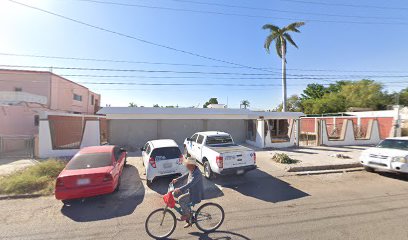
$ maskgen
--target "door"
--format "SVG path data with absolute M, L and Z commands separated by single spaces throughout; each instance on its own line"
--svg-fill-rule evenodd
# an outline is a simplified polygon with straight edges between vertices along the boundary
M 198 161 L 202 162 L 202 151 L 204 140 L 205 137 L 202 135 L 198 135 L 197 140 L 194 146 L 195 157 Z
M 191 150 L 189 152 L 192 157 L 197 158 L 196 151 L 195 153 L 196 148 L 196 144 L 198 143 L 196 143 L 198 136 L 198 134 L 194 134 L 191 138 L 189 149 Z

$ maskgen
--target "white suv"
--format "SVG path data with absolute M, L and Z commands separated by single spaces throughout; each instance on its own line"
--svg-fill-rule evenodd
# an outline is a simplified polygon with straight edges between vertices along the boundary
M 389 171 L 396 172 L 408 173 L 408 137 L 400 137 L 396 138 L 388 138 L 379 143 L 376 147 L 367 149 L 368 150 L 363 151 L 360 157 L 360 161 L 366 170 L 371 172 L 378 169 Z
M 153 140 L 146 143 L 141 149 L 142 153 L 143 163 L 146 173 L 147 184 L 150 185 L 156 177 L 177 174 L 184 174 L 187 170 L 183 164 L 183 156 L 177 144 L 174 140 L 170 139 L 163 139 L 159 140 Z

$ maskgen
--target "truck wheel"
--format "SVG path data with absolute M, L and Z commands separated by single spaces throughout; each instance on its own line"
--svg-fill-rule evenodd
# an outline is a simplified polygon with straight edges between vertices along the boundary
M 214 173 L 213 173 L 210 165 L 208 161 L 205 161 L 204 164 L 204 174 L 207 179 L 213 179 L 214 177 Z
M 370 172 L 374 172 L 375 171 L 374 168 L 366 166 L 364 166 L 365 171 Z
M 184 155 L 186 158 L 191 156 L 189 155 L 191 154 L 189 154 L 186 146 L 184 144 Z

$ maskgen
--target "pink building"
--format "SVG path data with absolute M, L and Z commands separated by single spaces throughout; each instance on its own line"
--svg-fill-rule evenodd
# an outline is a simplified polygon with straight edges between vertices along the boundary
M 57 112 L 93 115 L 100 109 L 100 95 L 93 92 L 81 85 L 50 72 L 42 71 L 8 70 L 0 69 L 0 135 L 7 135 L 11 136 L 20 135 L 32 136 L 38 133 L 38 122 L 41 115 L 46 112 Z

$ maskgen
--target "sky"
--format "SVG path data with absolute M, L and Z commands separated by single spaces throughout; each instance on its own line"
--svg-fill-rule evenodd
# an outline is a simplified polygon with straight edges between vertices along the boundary
M 385 90 L 392 92 L 408 86 L 408 13 L 408 2 L 401 0 L 382 1 L 378 0 L 332 0 L 328 1 L 318 0 L 99 0 L 95 1 L 73 0 L 14 0 L 19 2 L 73 19 L 90 25 L 85 25 L 5 0 L 0 0 L 0 64 L 0 68 L 39 70 L 50 70 L 71 80 L 77 82 L 102 95 L 102 105 L 127 106 L 130 102 L 147 107 L 157 104 L 164 106 L 172 105 L 181 107 L 202 106 L 209 98 L 214 97 L 231 108 L 238 108 L 241 100 L 249 100 L 251 109 L 272 109 L 281 102 L 280 60 L 273 47 L 268 55 L 263 46 L 268 31 L 261 29 L 267 23 L 283 26 L 295 21 L 305 21 L 306 25 L 301 28 L 301 33 L 291 34 L 299 48 L 289 47 L 287 57 L 288 95 L 300 94 L 308 83 L 328 84 L 337 80 L 356 80 L 367 78 L 383 82 Z

